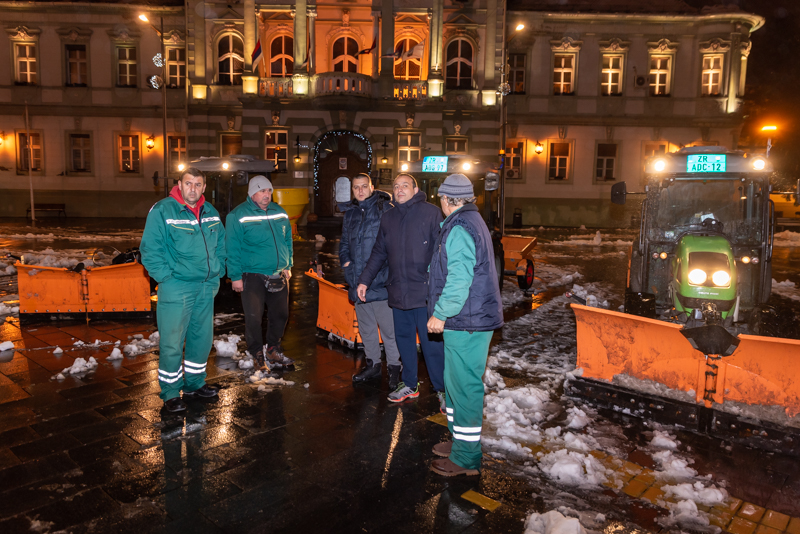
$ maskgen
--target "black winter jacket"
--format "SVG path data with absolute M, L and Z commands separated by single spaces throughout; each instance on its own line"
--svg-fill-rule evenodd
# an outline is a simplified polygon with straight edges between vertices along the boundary
M 339 204 L 339 209 L 344 212 L 342 234 L 339 249 L 339 259 L 344 272 L 345 280 L 349 286 L 348 295 L 351 301 L 358 303 L 356 291 L 358 278 L 364 269 L 369 258 L 378 234 L 382 215 L 393 207 L 390 195 L 382 191 L 375 191 L 372 195 L 362 202 L 355 199 L 349 202 Z M 366 302 L 387 300 L 388 294 L 385 286 L 388 274 L 388 262 L 384 262 L 382 267 L 369 286 L 366 295 Z
M 390 307 L 404 310 L 425 307 L 428 291 L 428 269 L 443 216 L 439 208 L 425 201 L 426 196 L 421 190 L 405 203 L 396 205 L 382 216 L 378 235 L 368 262 L 357 283 L 369 286 L 388 258 L 388 279 L 386 286 L 388 293 L 388 303 Z

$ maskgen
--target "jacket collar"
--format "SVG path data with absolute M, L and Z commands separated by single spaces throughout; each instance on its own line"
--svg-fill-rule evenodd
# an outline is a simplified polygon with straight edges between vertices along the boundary
M 362 202 L 360 202 L 354 198 L 348 202 L 339 203 L 338 206 L 341 211 L 345 211 L 357 208 L 368 208 L 375 204 L 381 198 L 385 201 L 391 201 L 391 196 L 386 192 L 379 190 L 374 190 L 373 194 Z

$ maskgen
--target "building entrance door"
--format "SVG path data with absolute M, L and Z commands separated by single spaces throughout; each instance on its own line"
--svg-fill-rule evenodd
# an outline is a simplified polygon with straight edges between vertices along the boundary
M 358 133 L 342 130 L 325 132 L 316 145 L 314 154 L 315 162 L 315 183 L 316 187 L 315 212 L 318 216 L 325 217 L 335 216 L 340 213 L 337 207 L 337 202 L 341 202 L 345 197 L 349 200 L 350 194 L 344 192 L 344 186 L 348 187 L 353 178 L 360 173 L 370 173 L 372 156 L 366 139 Z

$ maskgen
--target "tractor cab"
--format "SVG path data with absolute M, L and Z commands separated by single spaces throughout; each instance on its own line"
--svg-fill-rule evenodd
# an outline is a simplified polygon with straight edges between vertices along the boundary
M 774 209 L 769 197 L 772 166 L 765 158 L 719 147 L 692 147 L 651 158 L 646 162 L 646 188 L 639 233 L 632 246 L 625 306 L 629 313 L 654 316 L 690 325 L 715 324 L 729 325 L 745 320 L 769 298 L 771 287 L 771 261 Z M 627 193 L 625 183 L 621 182 L 612 188 L 612 202 L 624 203 Z

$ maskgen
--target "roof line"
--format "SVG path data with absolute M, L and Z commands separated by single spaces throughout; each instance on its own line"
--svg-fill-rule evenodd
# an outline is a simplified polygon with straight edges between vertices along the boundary
M 649 22 L 704 22 L 725 21 L 739 19 L 750 24 L 750 33 L 755 32 L 765 24 L 765 18 L 759 15 L 741 12 L 699 15 L 655 14 L 609 13 L 567 13 L 548 11 L 515 11 L 509 10 L 507 14 L 519 16 L 538 14 L 548 18 L 589 19 L 593 21 L 605 19 L 619 20 L 621 18 Z

